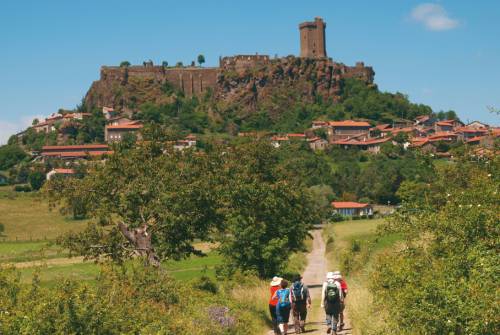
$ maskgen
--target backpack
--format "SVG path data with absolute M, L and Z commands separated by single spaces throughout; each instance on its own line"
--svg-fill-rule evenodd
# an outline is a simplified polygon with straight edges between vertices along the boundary
M 303 285 L 301 282 L 297 282 L 293 284 L 292 289 L 292 293 L 293 301 L 296 302 L 300 302 L 305 300 L 306 298 Z
M 287 289 L 282 289 L 278 291 L 279 300 L 278 304 L 280 308 L 282 308 L 289 307 L 291 304 L 289 298 L 290 291 L 287 287 Z
M 338 301 L 339 301 L 340 296 L 339 294 L 339 290 L 336 284 L 334 283 L 328 283 L 326 289 L 326 301 L 329 303 L 335 303 Z

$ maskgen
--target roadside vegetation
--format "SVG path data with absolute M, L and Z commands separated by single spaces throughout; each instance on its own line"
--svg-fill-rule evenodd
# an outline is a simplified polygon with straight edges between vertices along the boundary
M 388 334 L 387 325 L 382 317 L 386 310 L 374 305 L 373 296 L 369 289 L 370 276 L 373 269 L 375 259 L 378 254 L 396 247 L 401 238 L 398 234 L 380 236 L 377 232 L 378 227 L 384 224 L 384 219 L 372 219 L 370 220 L 350 220 L 327 224 L 323 232 L 323 236 L 327 244 L 327 256 L 331 270 L 340 270 L 348 283 L 349 291 L 346 301 L 346 310 L 355 335 Z

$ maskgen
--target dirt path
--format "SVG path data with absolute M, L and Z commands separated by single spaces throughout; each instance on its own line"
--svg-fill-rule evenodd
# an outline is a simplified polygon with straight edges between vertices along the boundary
M 306 330 L 306 334 L 316 335 L 317 334 L 326 334 L 326 327 L 324 317 L 324 310 L 320 307 L 321 301 L 321 291 L 322 285 L 325 279 L 325 276 L 328 271 L 328 263 L 325 254 L 325 243 L 322 237 L 321 230 L 315 230 L 311 233 L 314 237 L 312 251 L 307 255 L 308 263 L 303 274 L 303 281 L 309 288 L 312 299 L 312 306 L 307 319 Z M 345 326 L 345 330 L 336 333 L 339 335 L 351 335 L 351 326 L 346 314 Z M 292 316 L 290 316 L 289 334 L 294 334 Z M 267 335 L 273 335 L 273 331 L 269 331 Z

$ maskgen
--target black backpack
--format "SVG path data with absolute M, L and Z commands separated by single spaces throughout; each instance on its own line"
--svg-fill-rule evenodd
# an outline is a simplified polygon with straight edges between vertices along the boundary
M 295 282 L 292 287 L 292 297 L 294 302 L 300 302 L 305 301 L 306 297 L 304 290 L 303 284 L 300 282 Z
M 336 303 L 340 298 L 339 290 L 336 284 L 334 283 L 328 283 L 326 289 L 326 301 L 329 303 Z

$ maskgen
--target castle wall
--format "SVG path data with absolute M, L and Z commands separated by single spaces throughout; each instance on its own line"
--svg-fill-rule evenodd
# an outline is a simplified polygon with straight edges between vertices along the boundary
M 220 59 L 219 64 L 220 68 L 224 70 L 234 70 L 238 72 L 241 72 L 249 69 L 268 64 L 271 58 L 267 55 L 261 55 L 255 54 L 257 55 L 240 55 L 234 56 L 224 57 Z
M 127 82 L 129 78 L 137 78 L 154 80 L 158 82 L 163 82 L 168 81 L 176 88 L 184 92 L 187 96 L 200 95 L 207 91 L 207 89 L 216 87 L 219 68 L 202 68 L 196 67 L 174 68 L 165 68 L 161 66 L 131 66 L 127 67 L 101 67 L 101 81 L 116 81 Z

